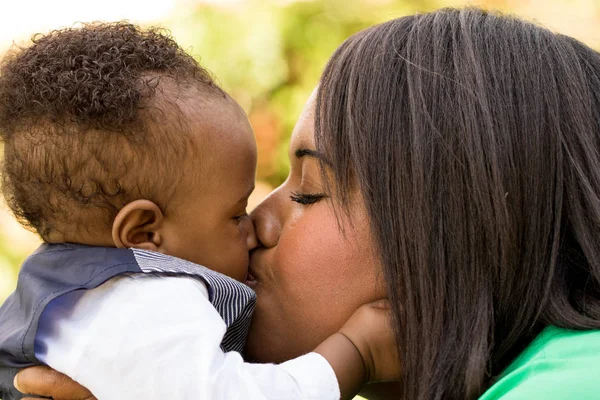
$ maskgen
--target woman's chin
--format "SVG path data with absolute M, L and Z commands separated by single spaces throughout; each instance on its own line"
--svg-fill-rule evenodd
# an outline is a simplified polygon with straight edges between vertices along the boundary
M 268 363 L 279 362 L 278 360 L 274 360 L 272 356 L 271 344 L 267 341 L 261 339 L 262 334 L 257 336 L 255 332 L 253 332 L 251 327 L 244 350 L 244 357 L 246 361 L 256 363 Z
M 283 327 L 277 326 L 276 321 L 269 320 L 265 320 L 261 312 L 260 304 L 258 304 L 249 331 L 244 351 L 244 357 L 247 361 L 262 363 L 280 363 L 296 357 L 303 353 L 299 352 L 294 352 L 294 341 L 292 337 L 286 337 Z

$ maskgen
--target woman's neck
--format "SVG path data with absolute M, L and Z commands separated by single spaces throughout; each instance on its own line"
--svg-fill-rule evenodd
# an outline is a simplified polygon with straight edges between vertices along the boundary
M 397 399 L 402 398 L 401 393 L 401 382 L 383 382 L 381 383 L 377 383 L 371 384 L 364 386 L 359 395 L 369 400 L 384 400 Z

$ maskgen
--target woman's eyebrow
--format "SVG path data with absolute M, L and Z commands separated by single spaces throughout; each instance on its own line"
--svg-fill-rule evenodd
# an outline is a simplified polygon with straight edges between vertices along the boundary
M 327 164 L 329 164 L 328 160 L 327 160 L 323 154 L 315 150 L 307 148 L 300 148 L 295 151 L 295 155 L 297 158 L 310 157 L 316 158 Z

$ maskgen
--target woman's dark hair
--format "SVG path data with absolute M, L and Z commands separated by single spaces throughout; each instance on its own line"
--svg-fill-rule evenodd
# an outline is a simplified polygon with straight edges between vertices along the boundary
M 600 329 L 600 54 L 571 38 L 514 18 L 474 9 L 444 9 L 433 13 L 400 18 L 368 29 L 351 37 L 336 51 L 325 70 L 317 97 L 316 122 L 316 147 L 326 155 L 333 178 L 327 182 L 342 204 L 347 206 L 353 187 L 361 191 L 371 220 L 371 229 L 387 282 L 402 368 L 404 396 L 409 399 L 476 399 L 547 324 L 574 329 Z

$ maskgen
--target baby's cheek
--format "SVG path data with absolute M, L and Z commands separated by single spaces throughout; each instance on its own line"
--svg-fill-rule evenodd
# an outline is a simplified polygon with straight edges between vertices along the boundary
M 229 276 L 239 281 L 245 281 L 247 277 L 249 262 L 249 253 L 245 238 L 238 237 L 232 244 L 232 246 L 226 251 L 229 255 L 228 269 L 230 270 Z

